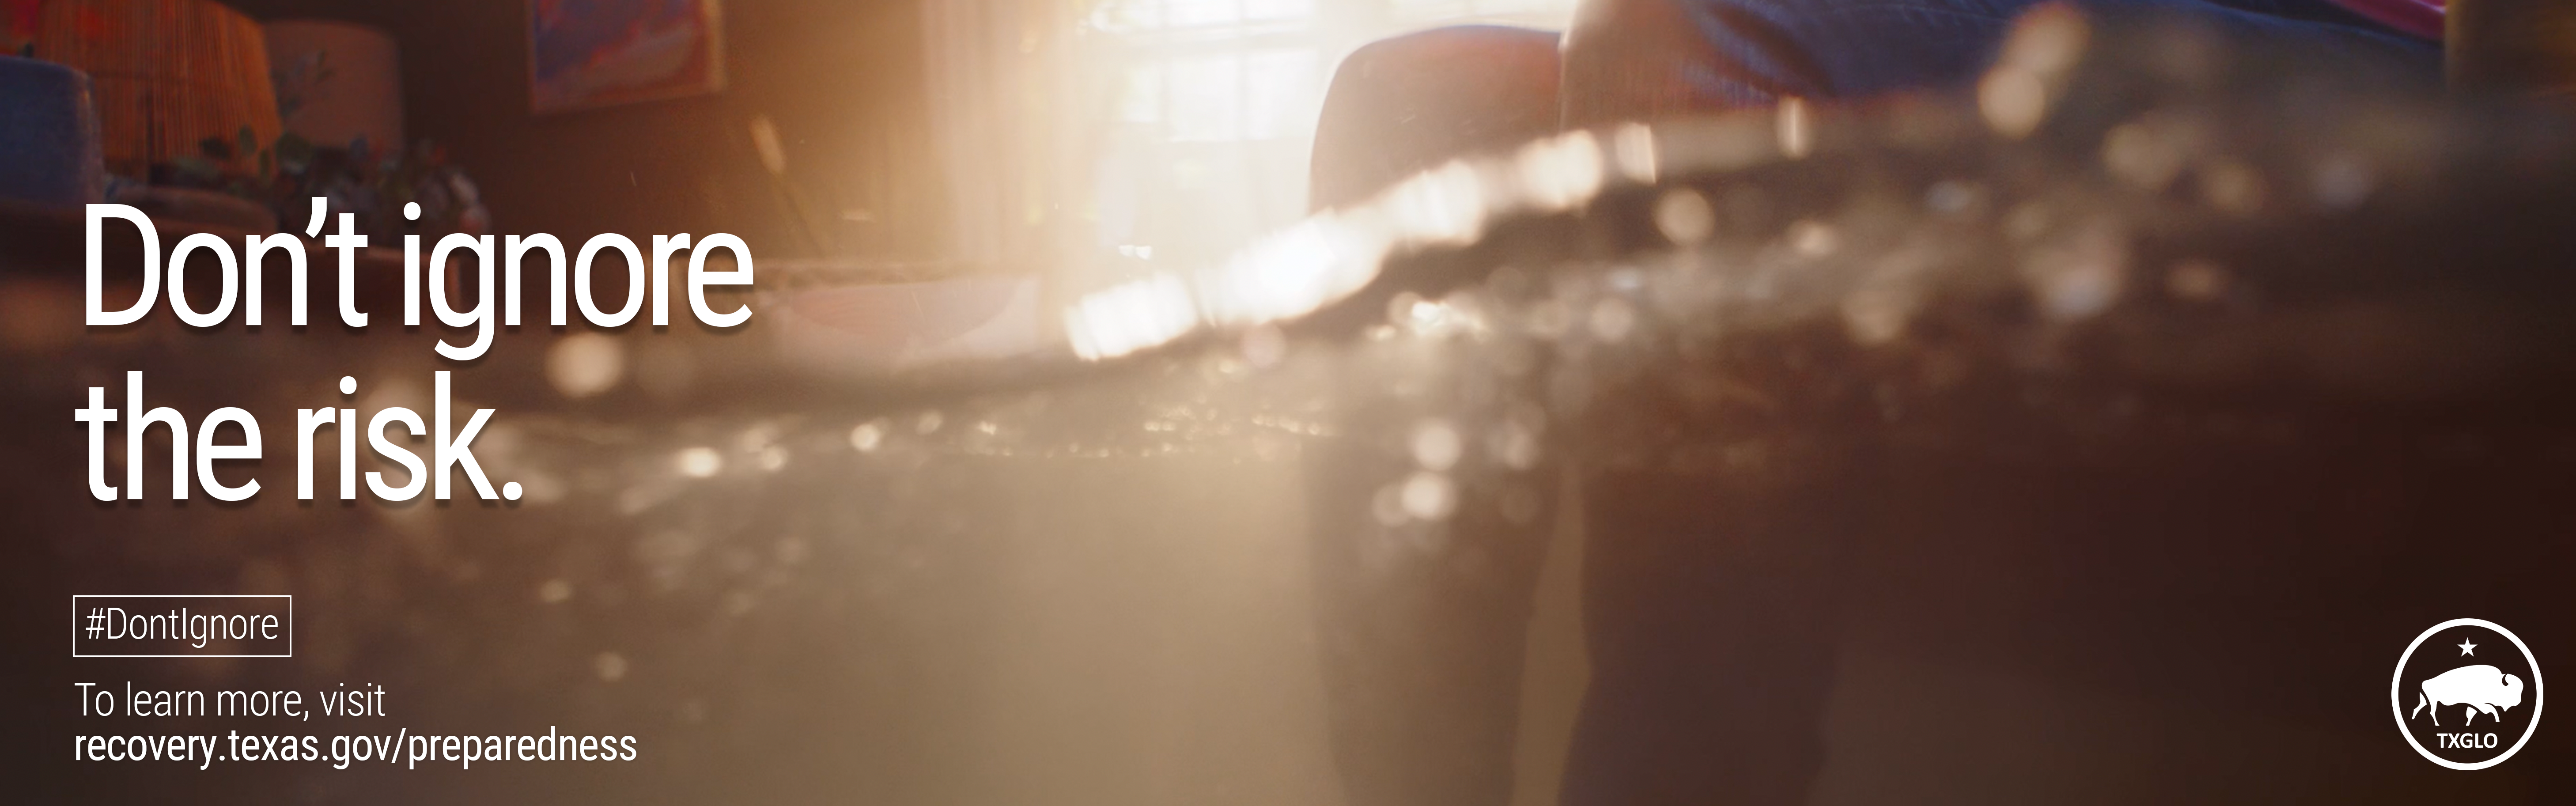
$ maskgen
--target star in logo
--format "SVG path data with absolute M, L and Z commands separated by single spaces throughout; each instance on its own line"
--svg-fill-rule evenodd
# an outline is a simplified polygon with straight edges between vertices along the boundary
M 2461 647 L 2463 655 L 2473 655 L 2476 644 L 2470 642 L 2465 638 L 2463 643 L 2455 646 Z

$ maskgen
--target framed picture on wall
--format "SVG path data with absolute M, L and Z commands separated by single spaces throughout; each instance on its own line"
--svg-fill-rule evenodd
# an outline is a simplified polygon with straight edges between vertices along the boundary
M 528 0 L 532 108 L 539 114 L 713 93 L 725 86 L 720 0 Z

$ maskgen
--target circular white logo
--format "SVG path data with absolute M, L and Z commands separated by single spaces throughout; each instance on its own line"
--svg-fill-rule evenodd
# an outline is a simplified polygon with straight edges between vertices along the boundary
M 2419 634 L 2401 656 L 2391 683 L 2390 703 L 2402 735 L 2426 759 L 2447 768 L 2472 771 L 2494 766 L 2513 756 L 2536 730 L 2542 710 L 2544 690 L 2539 667 L 2529 648 L 2513 633 L 2490 621 L 2463 618 L 2443 622 Z

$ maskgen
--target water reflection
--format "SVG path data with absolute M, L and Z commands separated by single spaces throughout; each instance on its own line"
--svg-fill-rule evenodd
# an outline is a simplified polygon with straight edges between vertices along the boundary
M 530 491 L 517 505 L 161 507 L 86 509 L 32 499 L 15 587 L 32 601 L 101 582 L 207 592 L 294 592 L 313 616 L 293 663 L 254 667 L 137 663 L 117 670 L 228 685 L 379 682 L 415 697 L 399 707 L 421 727 L 518 731 L 547 721 L 636 734 L 671 764 L 607 786 L 641 797 L 892 802 L 1329 803 L 1339 799 L 1327 698 L 1452 644 L 1437 592 L 1456 584 L 1494 596 L 1531 576 L 1563 477 L 1686 478 L 1748 497 L 1825 478 L 1849 510 L 1927 526 L 1875 545 L 1876 626 L 1995 649 L 2077 611 L 2102 630 L 2157 638 L 2138 613 L 2189 613 L 2172 589 L 2293 614 L 2299 600 L 2362 605 L 2419 538 L 2373 531 L 2405 517 L 2303 520 L 2398 493 L 2503 538 L 2527 539 L 2566 470 L 2567 280 L 2527 261 L 2573 255 L 2564 230 L 2517 211 L 2566 209 L 2575 149 L 2481 150 L 2514 135 L 2564 145 L 2564 133 L 2517 117 L 2445 117 L 2391 136 L 2366 80 L 2343 116 L 2177 91 L 2105 67 L 2107 109 L 2044 104 L 2064 67 L 2042 47 L 2023 86 L 1913 107 L 1796 112 L 1579 134 L 1423 174 L 1367 208 L 1308 221 L 1200 274 L 1162 273 L 1074 301 L 1063 323 L 1081 370 L 934 394 L 852 381 L 752 333 L 511 334 L 458 393 L 497 407 L 485 465 Z M 354 375 L 366 409 L 423 399 L 429 334 L 244 333 L 157 327 L 78 341 L 11 337 L 9 414 L 54 423 L 62 403 L 137 367 L 184 412 L 240 404 L 264 415 L 341 402 L 313 377 Z M 2026 661 L 2071 688 L 2134 686 L 2137 667 L 2199 694 L 2228 690 L 2201 672 L 2135 665 L 2136 650 L 2046 630 L 2066 651 Z M 2256 516 L 2064 542 L 1993 512 L 2069 518 L 2110 510 L 2140 524 L 2174 512 Z M 2296 657 L 2299 638 L 2268 622 L 2233 636 L 2183 630 L 2304 681 L 2352 674 Z M 290 771 L 273 795 L 355 796 L 400 785 L 470 796 L 485 782 Z M 61 432 L 11 431 L 31 491 L 57 492 L 78 460 Z M 1845 716 L 1846 763 L 1903 761 L 1887 722 Z M 690 368 L 662 394 L 622 392 L 650 350 L 674 350 Z M 2321 695 L 2291 693 L 2265 707 L 2342 729 Z M 2425 493 L 2424 467 L 2463 480 L 2459 500 Z M 2258 551 L 2265 530 L 2319 544 Z M 2289 92 L 2250 78 L 2225 92 Z

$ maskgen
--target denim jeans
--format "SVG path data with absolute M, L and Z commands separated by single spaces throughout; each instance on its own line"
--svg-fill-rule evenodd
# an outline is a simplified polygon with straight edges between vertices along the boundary
M 1968 81 L 1988 61 L 2014 18 L 2043 0 L 1591 0 L 1581 7 L 1563 45 L 1564 123 L 1578 125 L 1770 103 L 1783 96 L 1846 99 Z M 2392 31 L 2325 0 L 2081 0 L 2074 5 L 2097 17 L 2183 16 L 2259 46 L 2276 42 L 2343 49 L 2360 58 L 2400 60 L 2438 71 L 2438 44 Z

